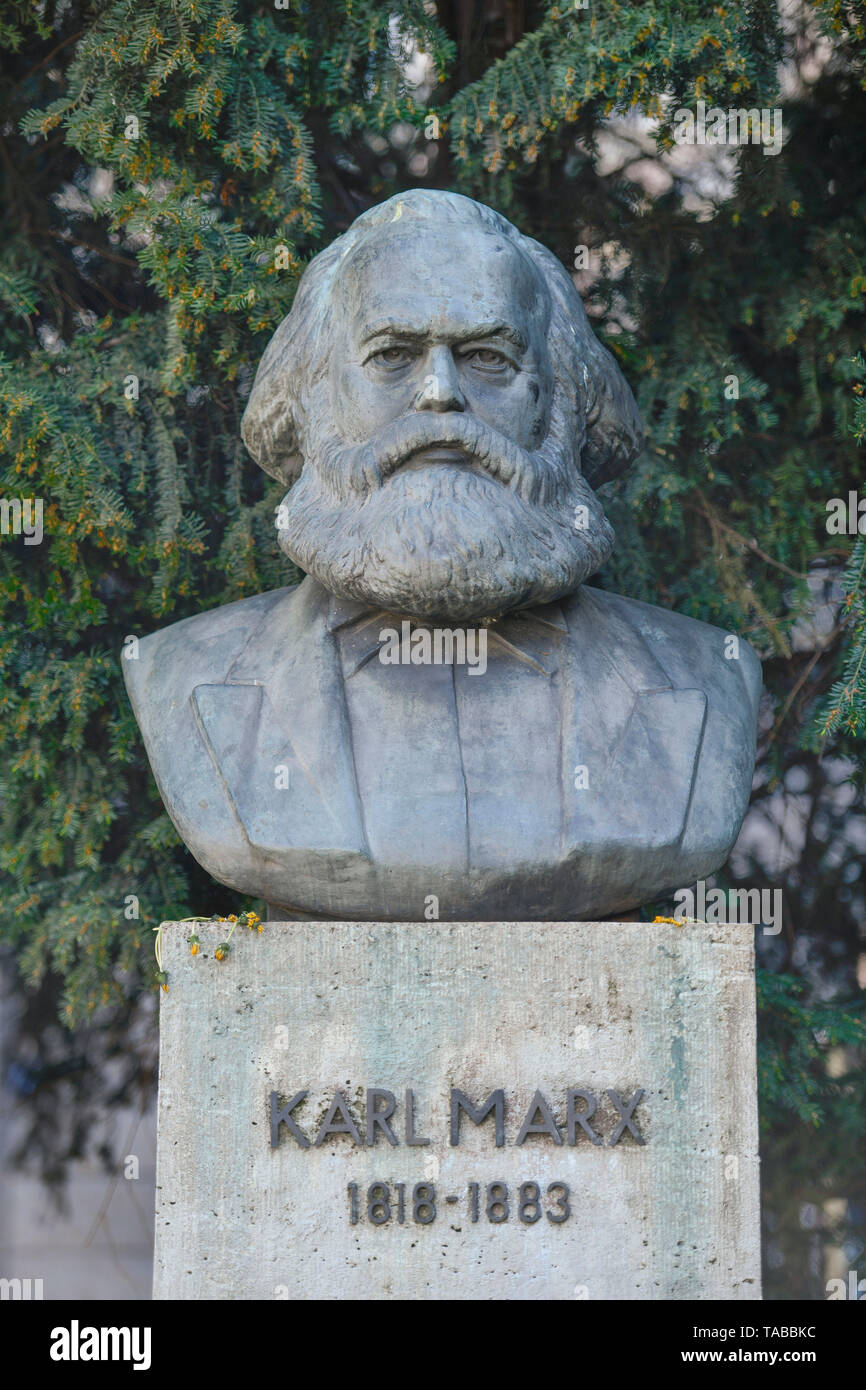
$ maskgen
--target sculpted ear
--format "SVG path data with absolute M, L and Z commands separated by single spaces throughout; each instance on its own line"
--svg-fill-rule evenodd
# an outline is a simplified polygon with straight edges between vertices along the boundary
M 539 243 L 524 239 L 542 272 L 551 295 L 553 308 L 552 328 L 559 347 L 555 352 L 559 368 L 570 379 L 582 418 L 574 421 L 581 438 L 580 463 L 582 472 L 591 487 L 595 488 L 621 474 L 638 455 L 643 445 L 644 431 L 635 400 L 613 356 L 596 338 L 579 294 L 570 275 L 554 255 Z
M 303 420 L 309 393 L 318 379 L 327 372 L 333 311 L 331 282 L 335 271 L 346 252 L 351 234 L 346 233 L 312 259 L 302 275 L 290 313 L 279 325 L 261 359 L 241 424 L 242 438 L 253 457 L 262 469 L 288 487 L 298 480 L 303 463 L 298 438 L 298 420 Z
M 258 465 L 267 473 L 289 487 L 297 480 L 302 464 L 288 386 L 297 368 L 290 347 L 289 316 L 281 323 L 265 351 L 257 370 L 252 389 L 241 423 L 241 435 L 245 445 Z
M 613 356 L 595 337 L 587 322 L 588 333 L 585 341 L 582 368 L 586 405 L 584 446 L 581 455 L 581 470 L 593 489 L 621 474 L 639 454 L 644 440 L 643 426 L 634 397 Z

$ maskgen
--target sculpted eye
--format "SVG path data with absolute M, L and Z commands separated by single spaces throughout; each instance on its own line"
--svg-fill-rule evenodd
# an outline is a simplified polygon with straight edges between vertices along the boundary
M 382 367 L 393 369 L 403 367 L 413 360 L 414 354 L 408 346 L 394 346 L 382 349 L 372 354 L 369 360 Z
M 497 371 L 507 369 L 511 364 L 505 356 L 494 349 L 485 348 L 471 349 L 465 356 L 472 365 L 488 371 L 492 370 Z

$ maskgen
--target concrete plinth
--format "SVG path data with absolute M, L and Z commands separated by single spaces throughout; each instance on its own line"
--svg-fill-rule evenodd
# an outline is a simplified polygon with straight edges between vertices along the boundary
M 760 1295 L 753 929 L 616 923 L 356 923 L 268 922 L 262 934 L 238 927 L 227 960 L 213 958 L 225 926 L 200 925 L 201 954 L 189 955 L 189 925 L 167 924 L 162 948 L 170 993 L 161 997 L 155 1297 L 164 1299 L 759 1299 Z

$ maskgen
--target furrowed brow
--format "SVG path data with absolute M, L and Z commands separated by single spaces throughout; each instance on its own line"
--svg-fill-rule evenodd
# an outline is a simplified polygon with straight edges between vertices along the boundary
M 381 337 L 391 337 L 406 340 L 419 341 L 424 339 L 427 335 L 424 330 L 388 320 L 381 321 L 374 325 L 366 332 L 361 340 L 361 346 L 364 346 L 375 339 Z
M 524 335 L 511 325 L 504 323 L 489 323 L 475 326 L 459 334 L 458 341 L 464 342 L 500 338 L 510 342 L 517 349 L 522 352 L 526 351 L 527 343 Z
M 490 322 L 470 326 L 455 333 L 443 335 L 455 342 L 461 343 L 498 338 L 505 339 L 521 352 L 525 352 L 527 345 L 524 335 L 511 325 L 499 322 Z M 365 346 L 378 337 L 390 337 L 407 341 L 425 341 L 431 336 L 429 329 L 421 329 L 417 327 L 389 320 L 376 323 L 367 332 L 361 340 L 361 346 Z

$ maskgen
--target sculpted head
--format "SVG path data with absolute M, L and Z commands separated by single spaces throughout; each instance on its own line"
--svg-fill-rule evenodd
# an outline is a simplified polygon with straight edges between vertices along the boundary
M 243 439 L 261 467 L 290 486 L 278 519 L 280 545 L 293 560 L 336 594 L 398 613 L 457 621 L 489 617 L 568 594 L 606 561 L 614 536 L 592 488 L 624 470 L 640 448 L 641 428 L 633 398 L 613 359 L 594 337 L 573 282 L 555 257 L 492 210 L 460 195 L 418 189 L 368 210 L 304 272 L 291 312 L 278 329 L 262 358 L 242 424 Z

